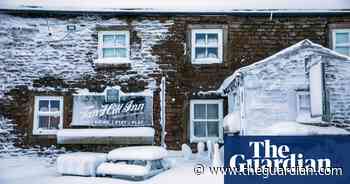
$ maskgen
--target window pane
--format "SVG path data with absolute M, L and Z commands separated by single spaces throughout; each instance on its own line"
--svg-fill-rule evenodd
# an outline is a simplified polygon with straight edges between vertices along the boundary
M 349 43 L 349 33 L 336 33 L 336 43 L 338 44 L 345 43 Z
M 208 58 L 218 58 L 218 48 L 208 48 Z
M 39 100 L 39 111 L 44 112 L 48 112 L 49 110 L 49 101 L 47 100 Z
M 38 128 L 47 129 L 48 129 L 49 125 L 49 116 L 39 116 L 39 124 Z
M 206 122 L 194 122 L 194 136 L 199 137 L 206 137 Z
M 205 115 L 206 111 L 205 113 L 206 109 L 205 104 L 194 104 L 194 119 L 206 119 L 206 113 Z
M 55 116 L 57 117 L 51 116 L 50 119 L 50 124 L 49 129 L 58 129 L 59 127 L 60 120 L 60 116 Z
M 208 104 L 207 107 L 207 119 L 219 119 L 218 110 L 218 104 Z
M 126 44 L 126 35 L 117 35 L 115 36 L 116 40 L 115 41 L 117 46 L 125 46 Z
M 112 48 L 104 48 L 103 51 L 103 57 L 106 58 L 110 57 L 114 57 L 114 49 Z
M 214 33 L 215 34 L 211 33 L 213 34 L 208 34 L 208 43 L 207 44 L 214 47 L 217 47 L 218 43 L 218 34 Z
M 60 111 L 60 101 L 56 100 L 51 100 L 50 103 L 50 107 L 51 107 L 50 111 L 53 112 Z
M 196 32 L 195 42 L 196 40 L 196 45 L 203 46 L 205 45 L 205 35 L 207 34 L 197 33 Z
M 299 110 L 304 111 L 310 111 L 310 95 L 299 95 Z
M 335 50 L 337 52 L 345 55 L 349 55 L 349 47 L 336 47 Z
M 114 35 L 103 35 L 103 45 L 106 46 L 114 46 Z
M 207 127 L 208 137 L 218 137 L 219 135 L 219 122 L 209 122 L 211 121 L 207 122 Z
M 127 49 L 125 48 L 117 48 L 116 50 L 115 48 L 115 53 L 116 51 L 115 56 L 118 57 L 123 57 L 123 58 L 127 56 Z
M 206 48 L 196 48 L 195 50 L 196 54 L 195 52 L 195 58 L 199 59 L 204 58 L 206 58 Z

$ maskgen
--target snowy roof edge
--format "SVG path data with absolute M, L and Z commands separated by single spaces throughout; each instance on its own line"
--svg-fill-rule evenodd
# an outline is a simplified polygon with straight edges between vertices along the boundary
M 334 51 L 319 44 L 317 44 L 307 39 L 301 41 L 274 54 L 264 59 L 254 63 L 238 69 L 233 74 L 226 78 L 217 91 L 224 94 L 225 89 L 227 89 L 234 80 L 237 77 L 243 72 L 252 68 L 258 65 L 272 60 L 276 58 L 277 57 L 287 54 L 296 50 L 303 47 L 316 47 L 325 51 L 329 54 L 343 59 L 346 60 L 350 61 L 350 57 L 345 55 L 340 54 Z
M 113 13 L 127 14 L 125 13 L 134 14 L 142 14 L 146 13 L 153 14 L 272 14 L 307 14 L 350 14 L 350 9 L 213 9 L 209 10 L 197 9 L 178 9 L 142 8 L 111 8 L 95 9 L 83 8 L 79 9 L 73 8 L 47 8 L 39 6 L 22 6 L 20 7 L 0 7 L 0 11 L 15 12 L 33 12 L 42 13 L 46 12 L 55 13 Z

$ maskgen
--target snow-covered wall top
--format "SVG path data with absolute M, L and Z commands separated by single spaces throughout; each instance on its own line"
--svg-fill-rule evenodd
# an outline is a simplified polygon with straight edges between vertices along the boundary
M 131 20 L 121 19 L 115 18 L 103 19 L 97 16 L 82 16 L 66 18 L 49 18 L 45 17 L 31 18 L 0 14 L 0 97 L 6 92 L 18 85 L 25 85 L 31 87 L 34 80 L 47 75 L 55 76 L 68 82 L 73 82 L 80 79 L 85 75 L 95 76 L 93 75 L 105 76 L 111 81 L 117 81 L 122 82 L 127 81 L 131 78 L 142 81 L 154 86 L 154 81 L 151 74 L 160 73 L 158 63 L 159 57 L 152 54 L 152 46 L 159 44 L 169 36 L 168 30 L 174 22 L 170 21 L 164 21 L 143 19 Z M 130 52 L 131 66 L 127 71 L 119 72 L 115 72 L 97 71 L 93 62 L 97 57 L 97 49 L 98 43 L 96 26 L 127 26 L 134 35 L 132 39 L 138 41 L 131 41 Z M 75 24 L 78 29 L 74 32 L 67 31 L 67 24 Z
M 153 0 L 121 1 L 99 0 L 100 1 L 92 0 L 85 0 L 83 3 L 79 0 L 30 0 L 32 1 L 24 0 L 2 0 L 0 3 L 0 8 L 5 9 L 40 10 L 74 11 L 101 11 L 105 12 L 107 11 L 120 12 L 124 11 L 131 12 L 196 12 L 222 12 L 268 10 L 286 10 L 301 11 L 306 10 L 308 11 L 323 10 L 329 11 L 334 10 L 341 10 L 350 9 L 350 2 L 347 0 L 322 0 L 321 4 L 319 0 L 277 0 L 237 0 L 233 1 L 221 0 L 214 1 L 210 0 L 179 0 L 175 1 Z

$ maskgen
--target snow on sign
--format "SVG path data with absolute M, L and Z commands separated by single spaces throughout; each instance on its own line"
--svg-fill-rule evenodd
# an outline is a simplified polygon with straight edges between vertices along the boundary
M 118 85 L 115 87 L 108 87 L 101 93 L 93 93 L 85 91 L 81 91 L 73 97 L 73 117 L 72 126 L 82 126 L 105 127 L 145 127 L 152 126 L 153 118 L 153 97 L 150 91 L 145 91 L 137 93 L 123 93 Z

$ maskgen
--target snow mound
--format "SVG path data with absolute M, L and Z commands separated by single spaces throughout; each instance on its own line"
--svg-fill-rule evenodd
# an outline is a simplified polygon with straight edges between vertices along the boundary
M 259 130 L 249 131 L 248 129 L 247 134 L 250 135 L 345 135 L 350 134 L 350 132 L 343 129 L 339 128 L 333 126 L 323 127 L 318 126 L 301 124 L 296 122 L 290 121 L 286 121 L 284 122 L 279 122 L 269 127 Z
M 148 167 L 150 166 L 133 165 L 122 163 L 102 163 L 97 169 L 97 174 L 100 175 L 104 176 L 107 175 L 113 175 L 132 176 L 144 176 L 149 173 L 150 168 Z
M 75 153 L 72 153 L 60 155 L 57 159 L 57 169 L 60 174 L 74 175 L 85 176 L 96 176 L 96 170 L 99 165 L 107 160 L 107 154 L 103 153 L 80 152 L 79 152 Z
M 190 147 L 186 144 L 182 144 L 181 149 L 183 156 L 186 160 L 190 160 L 192 157 L 192 151 Z
M 223 121 L 224 130 L 228 132 L 233 133 L 239 132 L 241 128 L 240 113 L 239 111 L 235 111 L 237 112 L 228 113 L 230 114 L 226 115 Z
M 116 160 L 114 161 L 121 160 L 155 160 L 165 158 L 167 155 L 167 150 L 162 147 L 156 146 L 130 146 L 132 147 L 128 147 L 118 148 L 109 152 L 108 155 L 108 160 Z

